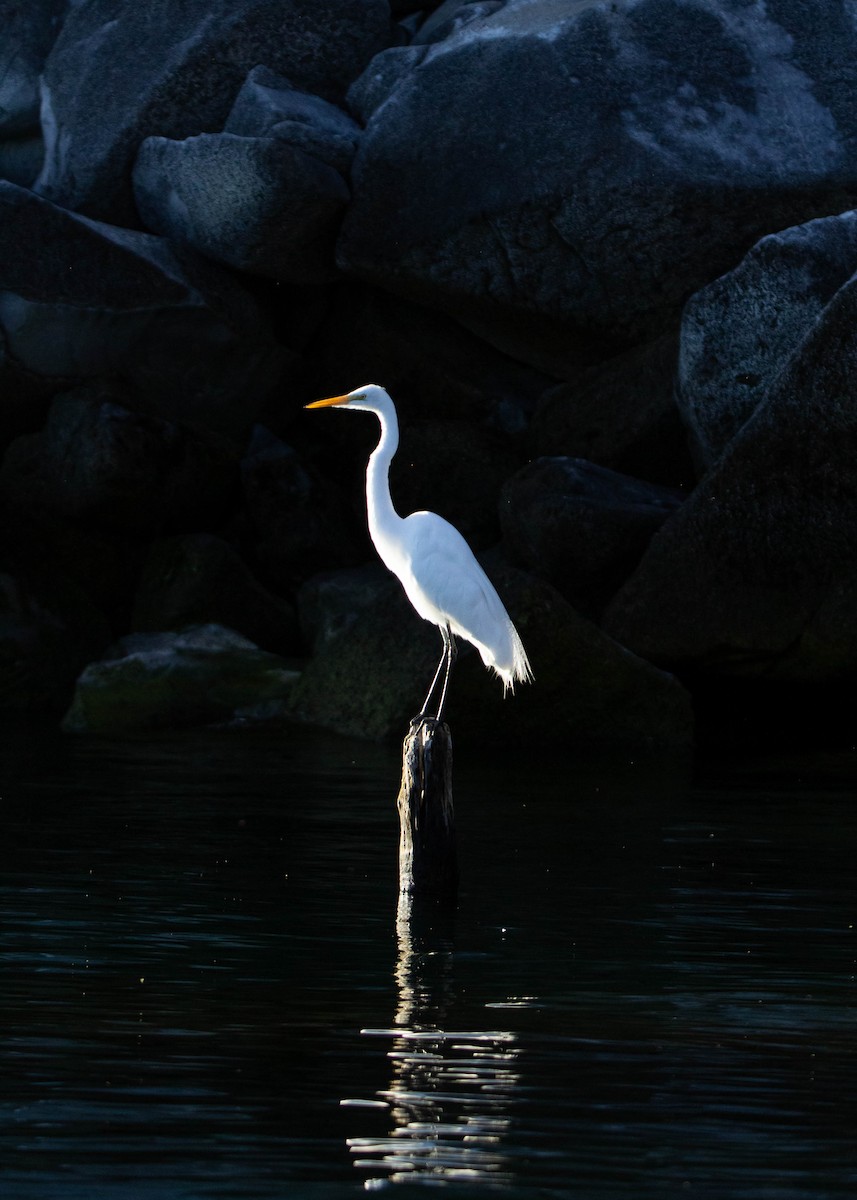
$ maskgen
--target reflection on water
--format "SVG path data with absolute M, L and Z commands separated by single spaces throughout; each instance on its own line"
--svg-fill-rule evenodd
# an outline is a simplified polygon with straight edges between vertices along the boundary
M 503 1147 L 519 1076 L 515 1068 L 519 1051 L 515 1032 L 489 1029 L 457 1030 L 448 1028 L 448 1019 L 455 1007 L 453 913 L 432 902 L 425 904 L 405 893 L 399 899 L 396 924 L 398 952 L 394 971 L 398 994 L 393 1028 L 367 1028 L 360 1033 L 393 1046 L 386 1052 L 393 1068 L 390 1087 L 378 1093 L 389 1106 L 392 1127 L 385 1138 L 349 1137 L 355 1167 L 367 1171 L 367 1189 L 383 1182 L 480 1183 L 512 1183 L 515 1174 Z
M 405 909 L 396 921 L 399 752 L 302 732 L 272 736 L 205 733 L 115 744 L 7 731 L 0 743 L 0 1199 L 5 1200 L 347 1200 L 385 1185 L 403 1200 L 434 1182 L 457 1200 L 497 1191 L 519 1200 L 671 1200 L 855 1200 L 857 1186 L 857 755 L 706 766 L 693 779 L 686 763 L 652 760 L 511 764 L 458 753 L 455 787 L 461 883 L 457 912 Z

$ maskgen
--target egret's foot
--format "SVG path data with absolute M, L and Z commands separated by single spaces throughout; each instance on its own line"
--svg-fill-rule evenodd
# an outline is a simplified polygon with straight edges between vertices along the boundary
M 432 732 L 438 727 L 438 721 L 436 717 L 422 711 L 410 720 L 410 733 L 415 733 L 424 725 L 429 727 L 427 732 Z

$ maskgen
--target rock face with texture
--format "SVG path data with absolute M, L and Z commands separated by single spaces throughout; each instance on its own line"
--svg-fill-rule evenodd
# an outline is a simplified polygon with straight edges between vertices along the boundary
M 692 666 L 716 672 L 803 680 L 842 678 L 857 670 L 857 626 L 852 618 L 857 602 L 857 395 L 853 382 L 857 368 L 857 279 L 853 278 L 838 291 L 792 354 L 771 377 L 754 411 L 679 512 L 655 536 L 638 569 L 611 604 L 604 624 L 609 633 L 641 655 L 661 664 Z M 736 367 L 745 347 L 738 343 Z
M 594 619 L 636 566 L 655 532 L 684 500 L 676 491 L 641 482 L 578 459 L 556 457 L 538 459 L 517 473 L 503 488 L 500 509 L 505 545 L 514 562 L 553 584 L 579 611 Z
M 220 130 L 249 71 L 260 64 L 288 77 L 293 85 L 332 101 L 339 97 L 377 51 L 390 42 L 389 9 L 383 0 L 187 0 L 179 6 L 171 0 L 148 0 L 144 6 L 128 0 L 92 0 L 72 8 L 45 67 L 43 115 L 46 140 L 46 162 L 37 184 L 38 190 L 56 202 L 96 218 L 134 227 L 138 222 L 131 189 L 131 169 L 140 143 L 149 135 L 177 139 Z
M 0 21 L 3 31 L 3 46 L 0 52 L 0 139 L 27 135 L 38 131 L 40 105 L 39 78 L 45 59 L 58 32 L 67 6 L 67 0 L 31 0 L 26 5 L 17 0 L 0 0 Z
M 352 625 L 359 621 L 363 612 L 379 603 L 387 603 L 391 595 L 398 595 L 388 571 L 377 561 L 358 568 L 320 572 L 305 583 L 298 591 L 298 617 L 307 643 L 315 653 L 332 640 L 345 636 Z
M 570 744 L 688 745 L 692 738 L 692 716 L 689 697 L 679 682 L 618 646 L 573 610 L 549 584 L 506 568 L 491 571 L 524 642 L 535 673 L 535 681 L 504 701 L 502 685 L 487 672 L 473 647 L 463 647 L 452 676 L 447 716 L 456 735 L 476 743 L 517 743 L 546 748 Z M 323 640 L 289 701 L 291 713 L 298 719 L 350 734 L 378 739 L 398 739 L 406 733 L 409 719 L 418 712 L 439 657 L 441 640 L 437 628 L 417 618 L 396 581 L 388 582 L 385 594 L 373 592 L 369 603 Z M 365 580 L 357 578 L 358 591 L 365 595 Z M 342 594 L 333 594 L 341 612 Z
M 88 527 L 137 537 L 156 535 L 171 527 L 204 522 L 223 507 L 237 479 L 237 463 L 214 451 L 190 431 L 165 420 L 127 409 L 108 389 L 89 386 L 58 396 L 53 400 L 44 429 L 13 441 L 0 467 L 0 491 L 20 510 L 28 508 L 58 521 L 76 521 Z
M 44 152 L 40 121 L 40 73 L 66 10 L 67 0 L 28 0 L 27 4 L 16 0 L 0 0 L 0 28 L 2 35 L 0 46 L 0 177 L 29 186 L 41 169 Z
M 300 647 L 295 610 L 290 604 L 263 588 L 234 549 L 222 539 L 210 534 L 187 534 L 157 541 L 153 544 L 144 567 L 136 597 L 132 623 L 137 631 L 178 630 L 190 625 L 219 624 L 244 635 L 262 649 L 276 653 L 295 653 Z
M 766 236 L 755 246 L 736 269 L 701 290 L 688 303 L 683 316 L 677 394 L 680 411 L 689 430 L 696 457 L 703 468 L 711 467 L 764 398 L 775 376 L 814 327 L 834 293 L 857 271 L 857 213 L 850 211 Z
M 322 282 L 335 277 L 334 246 L 340 220 L 350 195 L 346 179 L 361 130 L 345 112 L 319 97 L 306 94 L 264 68 L 256 68 L 239 95 L 222 133 L 200 134 L 180 142 L 157 136 L 143 141 L 133 172 L 136 202 L 144 224 L 153 231 L 191 245 L 209 257 L 242 270 L 292 282 Z
M 425 509 L 437 512 L 457 527 L 476 550 L 488 549 L 499 540 L 500 534 L 496 499 L 503 484 L 519 465 L 520 457 L 495 431 L 475 428 L 468 422 L 425 419 L 410 422 L 400 441 L 400 447 L 390 471 L 391 489 L 396 508 L 402 515 Z
M 229 275 L 193 256 L 183 256 L 161 238 L 97 223 L 62 209 L 18 186 L 0 182 L 0 326 L 10 369 L 52 381 L 55 391 L 69 383 L 104 377 L 124 381 L 132 404 L 154 415 L 194 423 L 232 435 L 243 435 L 283 368 L 284 355 L 270 333 L 267 320 L 252 297 Z M 51 252 L 32 257 L 33 246 L 50 246 Z
M 529 440 L 536 454 L 554 455 L 561 454 L 585 459 L 610 469 L 661 484 L 688 487 L 697 476 L 687 449 L 687 434 L 676 407 L 674 388 L 678 342 L 677 334 L 668 333 L 651 343 L 620 353 L 580 374 L 574 381 L 545 389 L 531 422 Z
M 319 394 L 332 395 L 351 390 L 356 380 L 380 379 L 396 401 L 398 412 L 407 419 L 431 414 L 434 419 L 465 420 L 522 442 L 539 399 L 554 380 L 505 356 L 443 314 L 365 285 L 350 283 L 338 288 L 313 344 L 321 374 Z
M 63 721 L 63 728 L 74 732 L 121 733 L 129 729 L 158 729 L 204 724 L 228 718 L 238 709 L 285 699 L 296 677 L 277 656 L 260 651 L 251 641 L 216 625 L 205 625 L 173 633 L 132 634 L 123 639 L 105 659 L 90 664 L 78 680 L 72 703 Z
M 257 427 L 241 467 L 244 504 L 236 536 L 250 562 L 254 565 L 261 580 L 275 591 L 288 594 L 315 572 L 325 567 L 353 565 L 360 561 L 365 545 L 349 502 L 338 487 L 302 463 L 295 450 L 261 427 Z
M 474 742 L 682 742 L 690 735 L 687 693 L 659 668 L 681 671 L 703 718 L 787 679 L 809 696 L 857 676 L 857 499 L 854 380 L 857 375 L 857 23 L 844 0 L 340 0 L 0 0 L 0 692 L 57 711 L 82 664 L 139 625 L 168 639 L 120 655 L 154 687 L 152 703 L 123 691 L 127 720 L 166 721 L 191 651 L 174 639 L 187 622 L 236 631 L 266 651 L 310 656 L 293 713 L 343 731 L 399 738 L 421 699 L 439 652 L 437 632 L 414 616 L 395 581 L 378 574 L 366 529 L 364 470 L 378 433 L 373 420 L 304 415 L 300 406 L 375 379 L 398 405 L 402 436 L 389 481 L 398 511 L 437 510 L 491 557 L 534 663 L 536 683 L 505 703 L 475 653 L 461 652 L 449 717 Z M 210 719 L 196 693 L 235 662 L 221 647 L 178 693 L 175 721 Z M 502 553 L 529 572 L 504 571 Z
M 501 6 L 469 5 L 455 30 L 435 43 L 389 49 L 373 63 L 351 93 L 368 125 L 353 170 L 354 198 L 345 220 L 338 258 L 346 271 L 446 311 L 512 354 L 565 377 L 615 347 L 618 336 L 633 342 L 660 332 L 675 318 L 688 294 L 729 268 L 762 233 L 843 208 L 856 196 L 857 29 L 841 2 L 825 0 L 809 9 L 795 0 L 737 5 L 710 0 L 636 0 L 621 4 L 557 4 L 552 0 L 509 0 Z

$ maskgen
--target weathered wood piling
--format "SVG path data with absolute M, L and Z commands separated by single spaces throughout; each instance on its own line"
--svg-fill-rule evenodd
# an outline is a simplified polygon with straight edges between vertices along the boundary
M 399 875 L 400 892 L 418 896 L 429 896 L 444 900 L 454 899 L 458 881 L 458 872 L 452 789 L 452 740 L 448 725 L 428 718 L 412 725 L 403 743 L 403 765 L 401 785 L 397 803 L 400 820 Z

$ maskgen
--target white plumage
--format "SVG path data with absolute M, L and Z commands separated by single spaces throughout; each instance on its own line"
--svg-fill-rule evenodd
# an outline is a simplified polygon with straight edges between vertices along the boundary
M 389 467 L 398 446 L 398 424 L 393 400 L 381 386 L 370 384 L 343 395 L 318 401 L 307 408 L 338 406 L 373 412 L 381 423 L 381 437 L 368 462 L 366 484 L 369 533 L 382 561 L 398 577 L 417 614 L 438 626 L 444 641 L 444 652 L 420 715 L 424 718 L 442 671 L 444 676 L 436 719 L 441 720 L 452 663 L 456 655 L 455 636 L 463 637 L 478 649 L 485 665 L 495 671 L 504 684 L 504 694 L 518 682 L 532 681 L 532 671 L 519 636 L 498 595 L 461 533 L 436 513 L 421 511 L 402 518 L 392 504 L 389 486 Z

